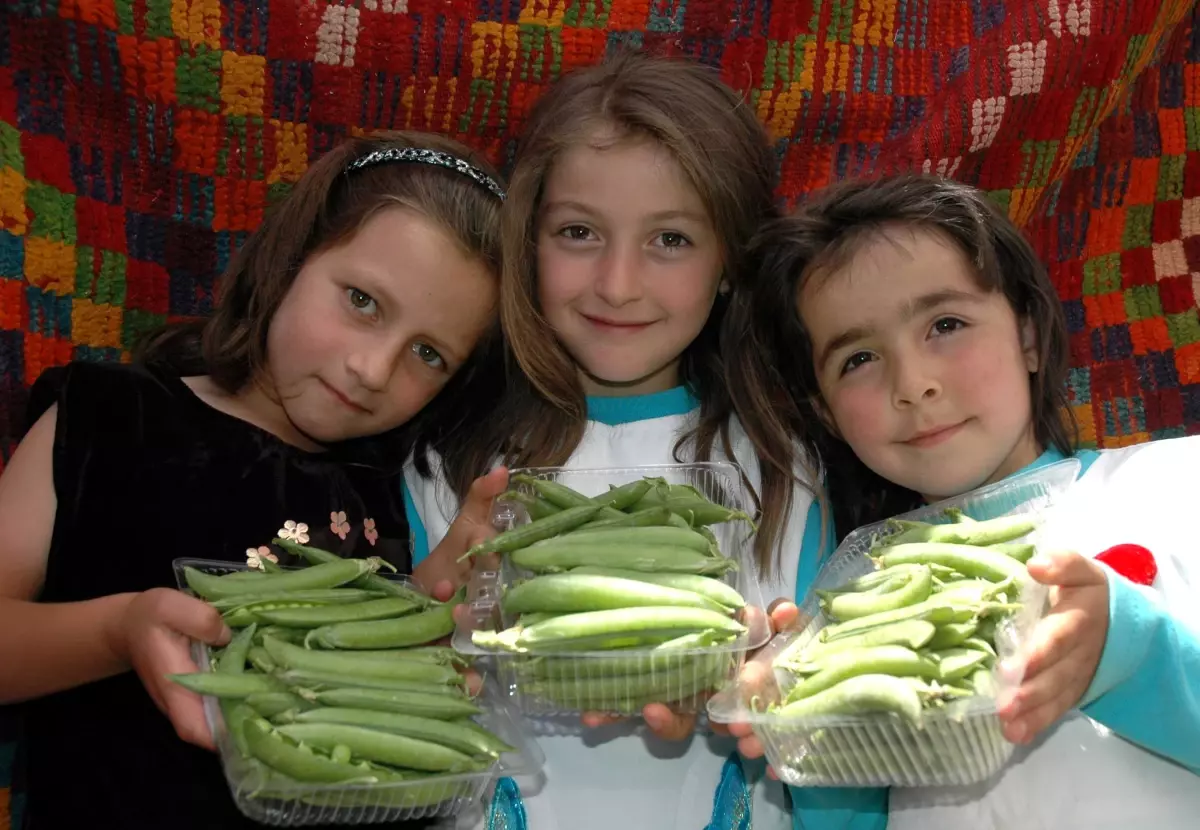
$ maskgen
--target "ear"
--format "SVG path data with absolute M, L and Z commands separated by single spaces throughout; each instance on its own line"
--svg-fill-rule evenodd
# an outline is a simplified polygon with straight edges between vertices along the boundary
M 732 287 L 728 279 L 722 278 L 718 285 L 718 294 L 725 295 L 730 294 Z
M 1036 326 L 1031 318 L 1026 317 L 1020 321 L 1020 333 L 1022 352 L 1028 372 L 1034 374 L 1040 369 L 1041 357 L 1038 350 L 1038 340 Z

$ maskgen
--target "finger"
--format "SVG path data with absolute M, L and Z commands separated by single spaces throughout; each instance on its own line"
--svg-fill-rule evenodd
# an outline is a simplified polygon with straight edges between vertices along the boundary
M 460 518 L 466 518 L 470 523 L 483 527 L 490 526 L 492 501 L 508 487 L 508 472 L 506 468 L 497 467 L 474 481 L 468 491 L 460 512 Z
M 1015 744 L 1029 743 L 1039 734 L 1061 718 L 1078 701 L 1070 699 L 1075 695 L 1070 692 L 1064 691 L 1036 708 L 1027 711 L 1013 720 L 1003 722 L 1003 733 L 1006 739 Z
M 770 702 L 778 697 L 778 691 L 773 672 L 770 666 L 764 662 L 750 662 L 745 665 L 740 673 L 738 686 L 744 705 L 756 709 L 755 700 Z
M 1012 721 L 1062 695 L 1082 694 L 1083 690 L 1080 686 L 1078 660 L 1069 658 L 1067 658 L 1045 667 L 1035 678 L 1028 678 L 1008 695 L 1002 697 L 998 702 L 998 713 L 1002 720 Z
M 664 740 L 676 741 L 683 740 L 694 732 L 696 719 L 695 714 L 681 714 L 674 712 L 666 705 L 659 703 L 652 703 L 643 708 L 643 717 L 647 725 L 656 736 Z
M 1053 610 L 1035 626 L 1026 655 L 1023 677 L 1023 681 L 1028 681 L 1035 677 L 1048 666 L 1052 665 L 1062 659 L 1064 655 L 1071 651 L 1073 644 L 1083 633 L 1083 616 L 1074 607 L 1061 607 Z
M 610 715 L 598 712 L 584 712 L 581 718 L 584 725 L 589 728 L 598 728 L 618 723 L 627 719 L 621 716 Z
M 165 592 L 157 600 L 155 615 L 166 627 L 187 637 L 215 646 L 222 646 L 228 643 L 232 635 L 230 628 L 226 625 L 220 613 L 206 602 L 171 589 L 161 589 Z
M 744 757 L 752 760 L 763 756 L 765 752 L 762 742 L 757 736 L 752 734 L 738 740 L 737 747 L 740 754 Z
M 773 632 L 777 633 L 791 630 L 798 626 L 801 615 L 800 609 L 795 603 L 780 599 L 772 603 L 768 610 Z
M 1035 555 L 1026 565 L 1031 576 L 1042 584 L 1066 588 L 1098 585 L 1107 582 L 1102 566 L 1092 560 L 1077 553 L 1060 551 L 1053 551 L 1048 553 Z
M 778 775 L 775 770 L 772 766 L 767 766 L 767 776 L 772 780 L 778 781 L 779 779 Z
M 475 697 L 480 693 L 483 687 L 483 677 L 476 671 L 468 667 L 464 667 L 462 671 L 466 690 L 470 696 Z
M 753 735 L 752 726 L 748 722 L 737 721 L 726 724 L 729 734 L 739 739 L 748 737 Z
M 453 596 L 455 592 L 455 583 L 448 579 L 440 579 L 434 586 L 430 594 L 435 600 L 444 603 L 450 600 Z

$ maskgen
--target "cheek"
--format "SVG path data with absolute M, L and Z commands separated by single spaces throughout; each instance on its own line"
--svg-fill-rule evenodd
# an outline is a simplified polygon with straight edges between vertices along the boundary
M 871 445 L 888 439 L 889 432 L 887 414 L 891 410 L 885 396 L 874 383 L 860 381 L 855 383 L 843 385 L 837 390 L 825 395 L 830 411 L 842 437 L 857 452 L 861 454 L 868 452 Z
M 698 333 L 703 327 L 712 311 L 717 292 L 719 274 L 706 267 L 683 274 L 672 275 L 652 283 L 655 287 L 654 301 L 659 307 L 667 312 L 678 324 Z
M 558 251 L 549 245 L 541 245 L 538 250 L 537 289 L 539 303 L 544 313 L 550 316 L 578 295 L 586 282 L 586 276 L 577 260 Z
M 996 348 L 996 340 L 980 338 L 955 351 L 949 364 L 959 402 L 977 407 L 982 415 L 992 412 L 1013 412 L 1020 418 L 1022 408 L 1016 404 L 1022 401 L 1028 402 L 1029 385 L 1023 357 L 1016 343 L 1005 343 L 1005 349 Z

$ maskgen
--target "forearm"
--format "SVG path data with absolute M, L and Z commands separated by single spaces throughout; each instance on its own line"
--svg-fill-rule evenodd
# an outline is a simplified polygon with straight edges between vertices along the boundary
M 46 604 L 0 597 L 0 695 L 0 705 L 39 697 L 121 673 L 130 669 L 127 657 L 121 654 L 115 634 L 117 623 L 135 594 L 117 594 L 83 602 Z

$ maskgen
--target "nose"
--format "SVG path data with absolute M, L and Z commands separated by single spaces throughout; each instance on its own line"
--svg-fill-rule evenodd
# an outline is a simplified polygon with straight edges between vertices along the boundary
M 892 377 L 893 403 L 898 409 L 936 400 L 942 392 L 942 387 L 934 367 L 928 362 L 915 355 L 896 356 L 892 361 Z
M 399 349 L 395 343 L 383 343 L 377 340 L 369 340 L 360 344 L 348 354 L 346 361 L 346 368 L 362 387 L 372 392 L 381 392 L 386 389 L 397 363 Z
M 634 246 L 613 245 L 599 260 L 595 283 L 595 293 L 610 306 L 619 307 L 642 298 L 643 293 L 642 277 L 638 252 Z

